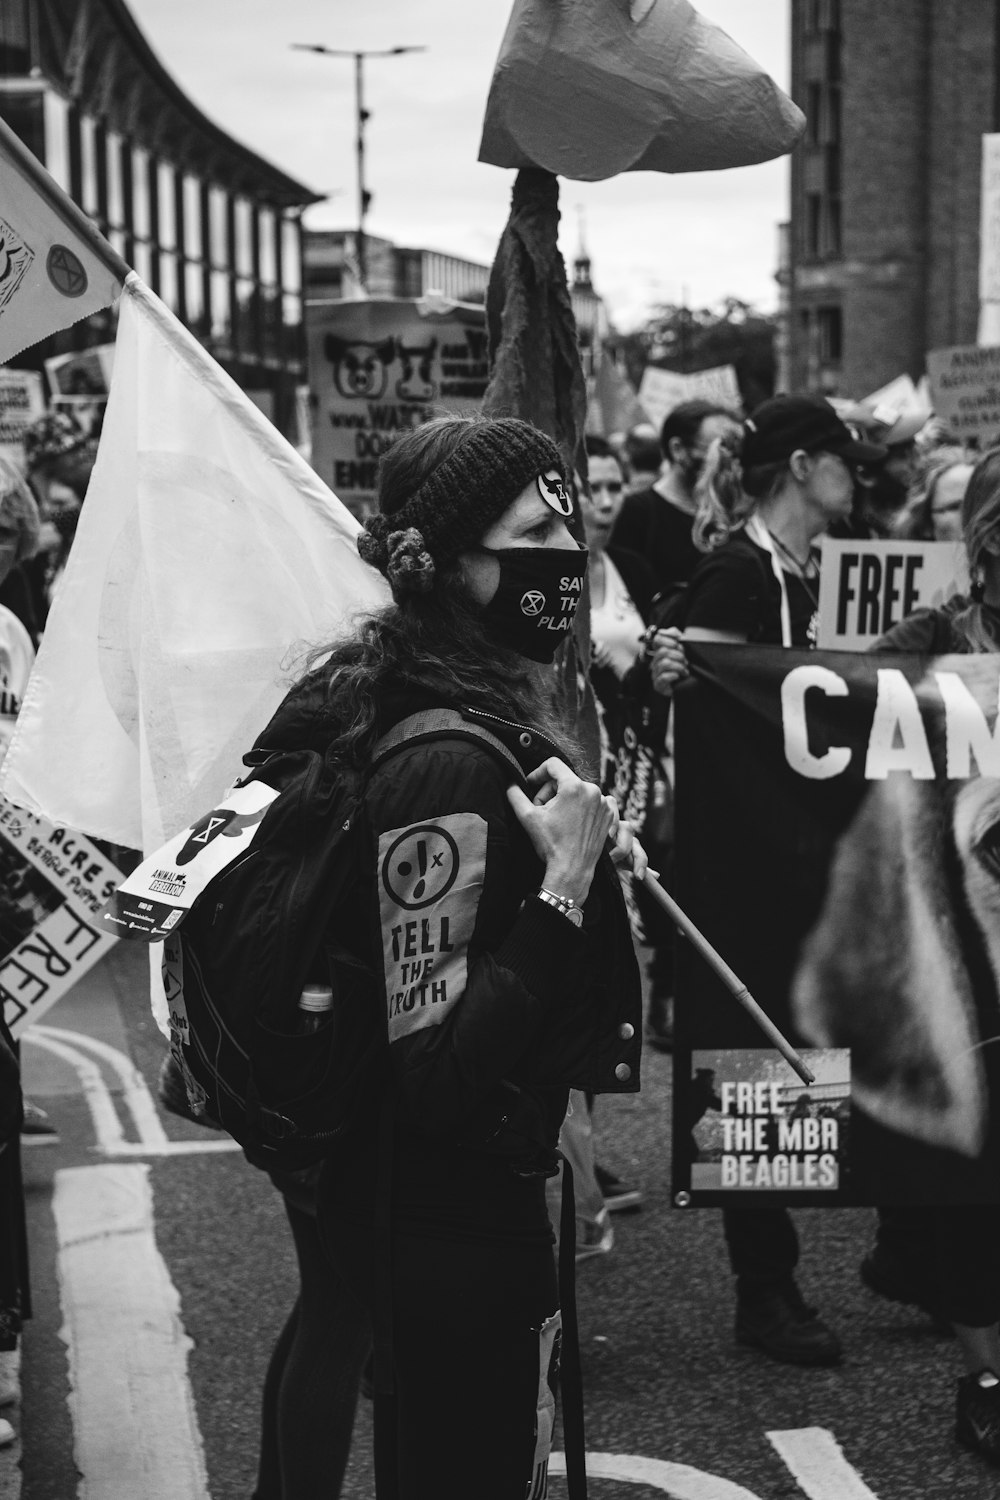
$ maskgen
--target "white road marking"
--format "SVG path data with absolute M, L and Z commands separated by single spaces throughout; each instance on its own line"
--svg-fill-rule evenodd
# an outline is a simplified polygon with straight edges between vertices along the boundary
M 685 1464 L 634 1455 L 586 1453 L 586 1471 L 588 1478 L 608 1478 L 658 1489 L 677 1500 L 761 1500 L 757 1494 L 736 1483 Z M 565 1475 L 565 1453 L 552 1452 L 548 1471 L 553 1475 Z
M 125 1145 L 124 1134 L 110 1094 L 99 1068 L 78 1050 L 43 1034 L 40 1028 L 33 1027 L 24 1034 L 23 1040 L 40 1046 L 75 1069 L 90 1110 L 100 1151 L 105 1154 L 114 1154 Z
M 799 1486 L 811 1500 L 878 1500 L 872 1490 L 865 1484 L 851 1464 L 847 1461 L 832 1432 L 818 1427 L 767 1432 L 766 1435 L 794 1477 Z
M 145 1079 L 126 1055 L 98 1039 L 66 1029 L 35 1025 L 26 1032 L 22 1040 L 33 1042 L 75 1069 L 90 1110 L 100 1155 L 121 1157 L 160 1157 L 239 1152 L 241 1148 L 237 1142 L 223 1134 L 208 1140 L 172 1141 L 167 1137 Z M 80 1048 L 87 1048 L 114 1070 L 121 1085 L 123 1098 L 139 1138 L 137 1142 L 127 1140 L 110 1091 L 98 1066 Z
M 63 1340 L 67 1344 L 76 1463 L 80 1473 L 78 1500 L 122 1500 L 123 1496 L 154 1500 L 209 1500 L 203 1447 L 187 1373 L 187 1352 L 192 1346 L 180 1321 L 179 1298 L 155 1243 L 148 1166 L 107 1164 L 57 1171 L 53 1206 L 57 1232 Z
M 117 1074 L 121 1081 L 125 1101 L 134 1121 L 140 1142 L 148 1146 L 167 1145 L 168 1140 L 151 1094 L 141 1073 L 124 1053 L 104 1042 L 85 1034 L 46 1025 L 32 1028 L 37 1034 L 88 1050 L 107 1063 Z

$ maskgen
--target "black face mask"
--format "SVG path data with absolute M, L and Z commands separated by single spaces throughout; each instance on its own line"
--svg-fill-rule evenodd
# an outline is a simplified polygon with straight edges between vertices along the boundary
M 580 600 L 587 569 L 588 551 L 581 549 L 530 548 L 482 549 L 499 562 L 500 576 L 497 591 L 482 612 L 482 618 L 490 635 L 501 644 L 534 661 L 550 664 L 560 644 L 566 640 L 571 630 Z

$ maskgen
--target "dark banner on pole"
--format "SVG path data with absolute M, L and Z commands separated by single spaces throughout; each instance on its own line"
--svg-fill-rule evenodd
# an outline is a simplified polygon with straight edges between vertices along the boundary
M 817 1079 L 807 1089 L 687 943 L 679 942 L 674 1111 L 673 1201 L 683 1207 L 762 1197 L 794 1205 L 997 1202 L 1000 1198 L 1000 739 L 997 727 L 1000 656 L 926 658 L 701 645 L 688 647 L 694 677 L 676 693 L 676 898 L 797 1048 Z

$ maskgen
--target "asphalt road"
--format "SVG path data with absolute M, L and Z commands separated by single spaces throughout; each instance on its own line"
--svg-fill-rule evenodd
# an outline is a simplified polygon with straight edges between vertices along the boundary
M 640 1182 L 647 1197 L 640 1213 L 617 1217 L 615 1249 L 580 1265 L 578 1301 L 586 1395 L 587 1445 L 594 1469 L 623 1475 L 591 1479 L 594 1500 L 672 1494 L 679 1500 L 984 1500 L 1000 1494 L 1000 1473 L 955 1447 L 951 1433 L 959 1353 L 915 1312 L 879 1302 L 859 1284 L 857 1266 L 872 1231 L 870 1211 L 800 1210 L 803 1289 L 837 1328 L 847 1351 L 841 1368 L 811 1371 L 781 1366 L 732 1343 L 733 1294 L 717 1212 L 673 1210 L 668 1201 L 670 1059 L 649 1053 L 640 1096 L 598 1101 L 599 1156 L 607 1165 Z M 184 1371 L 184 1335 L 192 1341 L 186 1365 L 212 1500 L 247 1500 L 254 1486 L 259 1394 L 269 1350 L 295 1293 L 293 1256 L 280 1200 L 265 1178 L 235 1154 L 101 1154 L 93 1105 L 83 1095 L 79 1055 L 99 1068 L 128 1140 L 137 1138 L 129 1103 L 137 1097 L 106 1049 L 132 1059 L 152 1090 L 163 1047 L 147 1011 L 142 952 L 123 945 L 44 1020 L 45 1026 L 95 1039 L 105 1052 L 71 1046 L 77 1065 L 34 1042 L 23 1047 L 28 1087 L 60 1127 L 61 1143 L 25 1152 L 35 1314 L 24 1341 L 20 1474 L 15 1449 L 0 1466 L 0 1496 L 40 1500 L 69 1500 L 78 1493 L 77 1459 L 112 1456 L 94 1500 L 174 1500 L 168 1477 L 162 1490 L 116 1481 L 113 1374 L 132 1346 L 154 1347 L 149 1330 L 119 1328 L 127 1294 L 112 1284 L 105 1306 L 73 1308 L 86 1299 L 66 1270 L 53 1203 L 54 1186 L 99 1181 L 72 1175 L 78 1167 L 137 1171 L 151 1191 L 154 1241 L 179 1298 L 177 1330 L 164 1354 Z M 361 1402 L 344 1496 L 356 1500 L 372 1497 L 369 1408 Z M 60 1332 L 75 1325 L 77 1311 L 97 1346 L 97 1363 L 88 1364 Z M 97 1386 L 108 1380 L 108 1398 L 87 1402 L 71 1392 L 68 1359 Z M 170 1140 L 202 1142 L 206 1133 L 162 1116 Z M 191 1433 L 167 1431 L 167 1451 L 181 1455 Z M 555 1477 L 549 1489 L 555 1500 L 565 1495 L 565 1480 Z

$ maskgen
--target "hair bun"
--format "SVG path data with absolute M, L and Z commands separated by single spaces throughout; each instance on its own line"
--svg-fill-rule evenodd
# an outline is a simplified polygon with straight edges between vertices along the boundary
M 387 556 L 386 575 L 393 590 L 398 593 L 421 593 L 429 591 L 433 584 L 435 573 L 435 563 L 427 548 L 422 532 L 413 526 L 389 533 L 386 546 Z
M 387 570 L 388 554 L 386 543 L 387 522 L 382 515 L 375 515 L 368 518 L 365 528 L 358 535 L 356 540 L 357 550 L 363 561 L 385 575 Z

